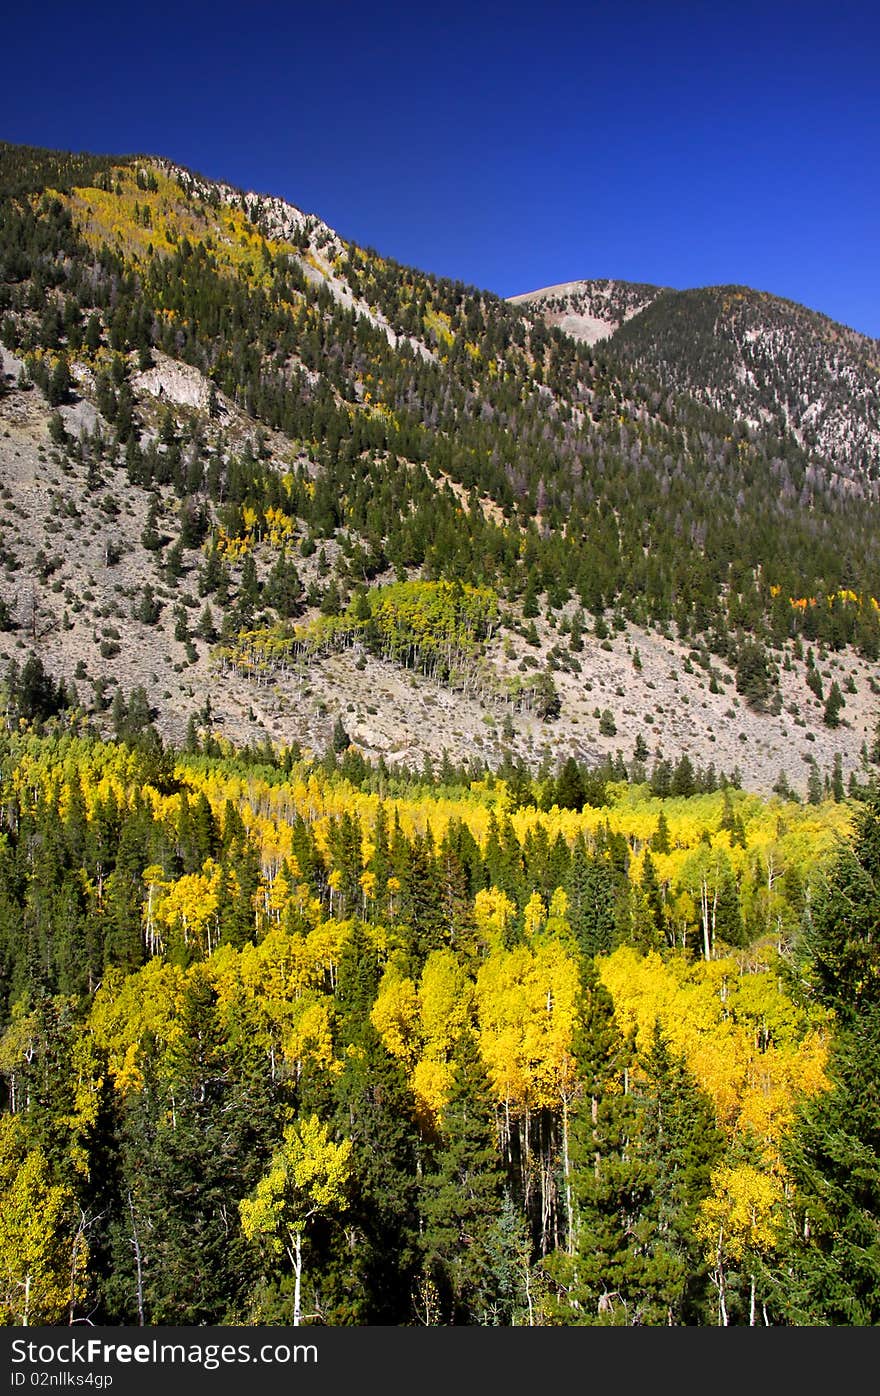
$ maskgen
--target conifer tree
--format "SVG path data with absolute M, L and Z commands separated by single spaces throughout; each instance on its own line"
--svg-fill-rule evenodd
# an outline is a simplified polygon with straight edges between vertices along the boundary
M 880 918 L 880 802 L 876 798 L 860 815 L 853 844 L 840 855 L 814 913 L 808 938 L 815 997 L 835 1012 L 838 1025 L 828 1066 L 832 1089 L 804 1104 L 785 1150 L 786 1163 L 795 1184 L 782 1260 L 772 1274 L 776 1302 L 783 1317 L 794 1324 L 880 1325 L 880 945 L 876 934 Z
M 667 855 L 671 852 L 671 845 L 668 822 L 662 809 L 658 817 L 657 828 L 650 841 L 650 846 L 653 851 L 660 854 Z
M 837 728 L 840 724 L 840 711 L 846 705 L 838 682 L 835 680 L 831 686 L 825 704 L 823 712 L 823 723 L 830 728 Z
M 349 1244 L 345 1254 L 335 1256 L 326 1276 L 330 1322 L 396 1324 L 410 1323 L 419 1267 L 419 1220 L 417 1192 L 420 1146 L 413 1099 L 400 1064 L 390 1056 L 368 1018 L 348 1018 L 353 1040 L 336 1084 L 339 1131 L 351 1140 L 351 1182 L 348 1218 Z
M 566 886 L 569 902 L 568 910 L 570 923 L 581 953 L 587 957 L 606 952 L 611 949 L 614 930 L 614 909 L 616 893 L 616 880 L 608 859 L 590 857 L 583 838 L 580 834 L 575 842 Z
M 123 1182 L 111 1228 L 112 1261 L 103 1300 L 117 1321 L 199 1324 L 241 1320 L 255 1277 L 254 1260 L 230 1208 L 257 1183 L 273 1129 L 272 1106 L 259 1075 L 243 1071 L 231 1052 L 217 1010 L 217 995 L 202 965 L 194 967 L 185 980 L 173 1046 L 162 1058 L 145 1041 L 142 1060 L 143 1087 L 127 1100 L 121 1131 Z
M 584 968 L 580 1023 L 575 1047 L 583 1080 L 583 1094 L 572 1116 L 571 1155 L 573 1167 L 574 1227 L 567 1258 L 555 1257 L 549 1268 L 561 1286 L 568 1323 L 632 1325 L 666 1323 L 681 1288 L 683 1266 L 669 1242 L 668 1227 L 661 1224 L 657 1191 L 657 1164 L 650 1151 L 651 1124 L 642 1095 L 634 1088 L 634 1050 L 616 1025 L 611 999 L 589 962 Z
M 440 1323 L 488 1323 L 494 1314 L 496 1232 L 504 1195 L 504 1179 L 498 1158 L 494 1103 L 488 1078 L 472 1033 L 464 1032 L 455 1051 L 453 1079 L 440 1123 L 441 1139 L 432 1168 L 423 1182 L 422 1205 L 425 1220 L 422 1241 L 426 1276 L 432 1281 L 438 1298 Z
M 697 1085 L 684 1060 L 673 1053 L 657 1024 L 651 1047 L 641 1061 L 645 1115 L 644 1143 L 655 1169 L 653 1188 L 657 1212 L 657 1237 L 670 1256 L 670 1275 L 668 1323 L 694 1324 L 707 1322 L 711 1313 L 707 1267 L 695 1229 L 700 1204 L 709 1192 L 712 1170 L 724 1150 L 724 1139 L 710 1101 Z
M 666 943 L 666 916 L 661 888 L 657 878 L 656 869 L 650 853 L 646 852 L 643 862 L 640 891 L 645 903 L 652 932 L 653 948 L 659 948 Z

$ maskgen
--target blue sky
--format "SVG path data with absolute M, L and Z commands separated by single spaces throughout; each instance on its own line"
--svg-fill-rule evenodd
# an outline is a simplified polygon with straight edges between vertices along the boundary
M 282 196 L 325 219 L 344 236 L 408 263 L 507 295 L 581 277 L 609 276 L 679 287 L 740 282 L 799 301 L 880 338 L 880 5 L 804 0 L 582 3 L 395 5 L 237 3 L 57 4 L 50 0 L 39 7 L 10 6 L 4 19 L 5 75 L 0 98 L 0 139 L 69 149 L 164 154 L 213 177 Z

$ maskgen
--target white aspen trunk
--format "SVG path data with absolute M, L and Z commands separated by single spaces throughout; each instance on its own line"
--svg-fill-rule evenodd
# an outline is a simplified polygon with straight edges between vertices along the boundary
M 719 1310 L 721 1322 L 721 1326 L 729 1326 L 728 1314 L 726 1306 L 726 1303 L 723 1273 L 719 1272 L 718 1280 L 719 1298 Z
M 717 1255 L 717 1284 L 719 1295 L 719 1302 L 720 1326 L 729 1326 L 728 1312 L 727 1310 L 722 1256 L 723 1238 L 723 1225 L 719 1230 L 719 1235 Z
M 567 1254 L 573 1255 L 576 1243 L 570 1172 L 568 1115 L 567 1099 L 563 1098 L 562 1105 L 562 1148 L 563 1170 L 566 1216 Z
M 302 1267 L 301 1246 L 301 1234 L 297 1231 L 294 1236 L 294 1266 L 295 1280 L 294 1303 L 293 1326 L 301 1326 L 301 1288 Z
M 703 935 L 703 943 L 704 959 L 708 962 L 711 957 L 711 952 L 709 928 L 708 895 L 708 885 L 705 877 L 701 883 L 700 890 L 701 924 Z
M 68 1326 L 72 1326 L 74 1322 L 75 1296 L 76 1290 L 76 1279 L 78 1267 L 78 1252 L 80 1238 L 86 1233 L 86 1214 L 80 1209 L 81 1219 L 73 1238 L 71 1250 L 70 1282 L 68 1312 Z
M 142 1264 L 141 1251 L 135 1221 L 135 1217 L 131 1192 L 128 1191 L 128 1202 L 131 1220 L 132 1235 L 131 1239 L 136 1263 L 138 1317 L 139 1326 L 144 1328 L 145 1324 L 143 1293 Z

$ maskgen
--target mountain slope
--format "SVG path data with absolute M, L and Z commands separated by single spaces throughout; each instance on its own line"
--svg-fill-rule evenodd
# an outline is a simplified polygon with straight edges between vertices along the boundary
M 738 426 L 731 414 L 671 391 L 639 363 L 595 355 L 522 306 L 399 265 L 341 240 L 326 224 L 279 199 L 242 192 L 152 158 L 71 157 L 0 146 L 0 329 L 6 358 L 1 442 L 4 656 L 21 664 L 33 648 L 97 723 L 108 724 L 115 691 L 144 687 L 164 733 L 180 740 L 190 720 L 238 740 L 299 740 L 319 750 L 339 722 L 365 750 L 416 759 L 422 751 L 554 763 L 570 751 L 587 760 L 646 747 L 649 761 L 689 755 L 767 788 L 781 768 L 801 787 L 810 755 L 827 771 L 836 755 L 857 772 L 875 717 L 868 670 L 880 650 L 878 512 L 825 479 L 789 432 Z M 625 317 L 653 287 L 629 295 L 605 287 L 608 315 Z M 843 723 L 824 723 L 824 702 L 834 678 L 847 694 Z M 811 644 L 825 669 L 807 689 Z M 21 711 L 21 686 L 12 674 L 9 703 Z M 667 300 L 662 292 L 625 329 Z
M 514 298 L 539 310 L 544 319 L 579 339 L 578 314 L 595 312 L 603 286 L 612 285 L 617 308 L 607 319 L 607 350 L 618 362 L 659 377 L 672 392 L 685 393 L 760 430 L 771 425 L 798 442 L 834 492 L 876 499 L 880 468 L 880 343 L 802 306 L 740 285 L 675 291 L 619 283 L 585 282 Z

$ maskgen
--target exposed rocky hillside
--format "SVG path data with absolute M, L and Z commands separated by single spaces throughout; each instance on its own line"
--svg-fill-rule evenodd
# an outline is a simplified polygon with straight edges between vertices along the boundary
M 337 720 L 366 756 L 419 766 L 425 753 L 438 762 L 444 751 L 458 763 L 475 757 L 495 767 L 510 752 L 533 768 L 571 754 L 591 765 L 621 752 L 629 768 L 638 750 L 648 774 L 661 756 L 675 765 L 685 753 L 697 765 L 740 776 L 747 787 L 767 791 L 783 772 L 794 790 L 804 789 L 812 765 L 829 774 L 839 754 L 844 774 L 863 773 L 879 710 L 874 665 L 847 648 L 820 661 L 825 693 L 836 679 L 845 694 L 844 722 L 833 730 L 822 721 L 824 704 L 807 685 L 807 661 L 787 645 L 779 656 L 780 712 L 756 712 L 737 690 L 735 669 L 704 648 L 624 621 L 619 628 L 588 623 L 572 650 L 572 603 L 548 615 L 544 596 L 532 632 L 518 611 L 482 651 L 483 679 L 464 690 L 353 646 L 311 657 L 282 671 L 235 669 L 222 654 L 223 603 L 204 591 L 204 545 L 183 548 L 177 577 L 168 569 L 169 543 L 179 536 L 186 505 L 170 491 L 130 491 L 116 473 L 96 475 L 89 462 L 69 462 L 49 435 L 52 410 L 38 388 L 16 386 L 24 364 L 5 352 L 7 392 L 0 401 L 1 531 L 5 568 L 0 587 L 10 625 L 0 637 L 3 670 L 37 652 L 54 676 L 74 685 L 79 701 L 99 729 L 111 731 L 113 695 L 144 687 L 164 738 L 182 744 L 191 721 L 238 744 L 270 740 L 320 752 L 330 744 Z M 204 403 L 210 388 L 197 372 L 159 356 L 153 369 L 132 377 L 139 411 L 147 422 L 163 400 L 192 408 Z M 561 706 L 551 721 L 506 696 L 523 676 L 545 672 L 549 663 Z M 69 434 L 107 429 L 87 398 L 58 410 Z M 244 443 L 256 427 L 224 400 L 218 410 L 228 438 Z M 303 588 L 320 587 L 322 566 L 318 552 L 297 561 Z M 143 545 L 152 500 L 160 501 L 155 520 L 162 547 Z M 283 438 L 266 438 L 269 465 L 284 470 Z M 298 625 L 321 622 L 320 606 L 303 606 Z M 272 549 L 257 548 L 258 572 L 265 575 Z M 155 600 L 155 615 L 141 610 L 147 586 Z M 322 549 L 332 566 L 341 553 L 327 542 Z M 207 606 L 214 616 L 214 634 L 201 624 Z M 229 581 L 234 596 L 244 567 L 238 565 Z
M 609 338 L 623 325 L 655 301 L 664 292 L 662 287 L 606 279 L 602 280 L 585 280 L 559 284 L 510 298 L 510 304 L 528 306 L 537 309 L 547 324 L 557 328 L 579 341 L 590 345 Z
M 718 391 L 702 405 L 629 339 L 674 293 L 616 283 L 588 283 L 569 304 L 585 325 L 578 344 L 531 308 L 400 266 L 342 241 L 325 223 L 280 200 L 212 183 L 161 160 L 72 157 L 0 147 L 0 330 L 4 367 L 0 405 L 0 652 L 6 672 L 7 721 L 34 715 L 34 694 L 19 674 L 35 655 L 55 686 L 48 708 L 82 712 L 101 729 L 119 722 L 121 696 L 143 688 L 162 734 L 179 742 L 195 729 L 242 741 L 298 742 L 318 752 L 341 733 L 368 754 L 418 765 L 425 756 L 554 766 L 571 753 L 588 764 L 615 756 L 635 775 L 683 758 L 766 791 L 783 776 L 802 791 L 810 773 L 862 776 L 868 770 L 879 708 L 873 671 L 880 649 L 880 535 L 871 468 L 823 469 L 786 424 Z M 597 325 L 616 330 L 598 357 L 588 343 Z M 541 308 L 552 317 L 568 303 L 556 287 Z

